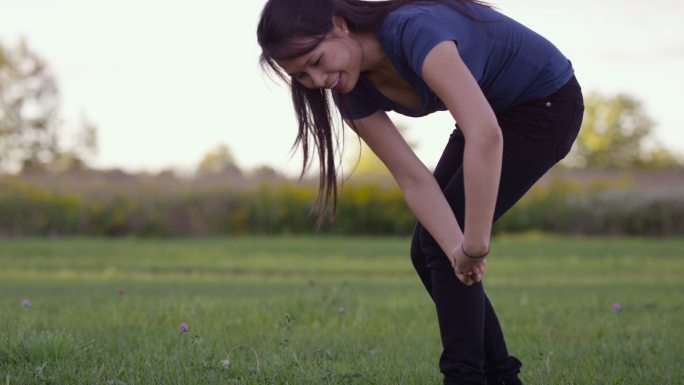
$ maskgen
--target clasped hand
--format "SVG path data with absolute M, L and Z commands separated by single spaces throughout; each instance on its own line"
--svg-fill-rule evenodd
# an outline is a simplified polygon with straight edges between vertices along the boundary
M 486 267 L 486 258 L 471 258 L 464 254 L 462 245 L 458 245 L 448 257 L 455 272 L 459 280 L 466 285 L 469 286 L 481 281 Z

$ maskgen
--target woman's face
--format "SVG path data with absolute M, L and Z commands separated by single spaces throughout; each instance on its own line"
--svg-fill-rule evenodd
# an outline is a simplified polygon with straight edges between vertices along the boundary
M 362 54 L 361 46 L 355 39 L 351 38 L 344 22 L 339 19 L 333 19 L 333 29 L 314 50 L 302 56 L 277 62 L 294 80 L 299 82 L 305 87 L 311 89 L 329 89 L 343 93 L 348 93 L 354 88 L 358 80 L 361 66 Z M 307 38 L 301 38 L 305 44 Z

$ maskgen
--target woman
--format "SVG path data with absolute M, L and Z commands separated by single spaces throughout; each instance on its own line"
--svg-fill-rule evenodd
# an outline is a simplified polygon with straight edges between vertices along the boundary
M 309 151 L 315 148 L 321 167 L 318 201 L 319 221 L 337 201 L 334 136 L 328 102 L 331 94 L 345 122 L 361 137 L 390 170 L 419 221 L 414 232 L 411 250 L 412 262 L 436 306 L 443 348 L 439 364 L 446 384 L 521 384 L 518 375 L 522 363 L 508 353 L 499 322 L 481 284 L 489 247 L 492 223 L 514 204 L 550 168 L 567 154 L 577 135 L 583 115 L 583 99 L 570 62 L 547 40 L 481 2 L 472 0 L 401 0 L 379 1 L 345 0 L 269 0 L 264 8 L 257 33 L 262 52 L 261 63 L 290 83 L 299 130 L 295 143 L 304 150 L 303 171 L 310 165 Z M 385 113 L 390 110 L 416 117 L 447 109 L 457 123 L 433 175 L 414 154 Z

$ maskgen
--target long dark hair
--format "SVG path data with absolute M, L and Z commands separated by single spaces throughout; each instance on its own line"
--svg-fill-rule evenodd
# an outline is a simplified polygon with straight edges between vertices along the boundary
M 332 20 L 334 16 L 340 16 L 345 20 L 350 31 L 357 33 L 375 32 L 389 13 L 403 5 L 411 3 L 443 3 L 463 11 L 467 16 L 477 19 L 476 15 L 468 5 L 475 4 L 488 5 L 478 0 L 390 0 L 376 1 L 354 0 L 269 0 L 264 7 L 257 30 L 257 38 L 262 50 L 260 64 L 264 70 L 272 70 L 277 76 L 290 85 L 293 103 L 298 125 L 298 132 L 292 150 L 301 147 L 303 152 L 303 163 L 300 178 L 307 172 L 311 163 L 310 155 L 316 150 L 320 166 L 319 189 L 313 211 L 318 214 L 317 227 L 320 227 L 332 204 L 332 213 L 334 218 L 337 201 L 337 173 L 335 159 L 338 136 L 332 121 L 328 89 L 309 89 L 294 80 L 277 65 L 276 60 L 289 60 L 306 54 L 312 51 L 322 42 L 333 27 Z M 311 38 L 304 43 L 296 37 Z M 344 109 L 344 96 L 341 95 L 341 105 Z

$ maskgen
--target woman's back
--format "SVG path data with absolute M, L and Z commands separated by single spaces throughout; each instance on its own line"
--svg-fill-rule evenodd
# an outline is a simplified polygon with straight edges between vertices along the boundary
M 572 64 L 552 43 L 533 31 L 512 19 L 488 7 L 474 3 L 460 6 L 469 8 L 466 12 L 453 7 L 437 3 L 413 3 L 404 5 L 393 11 L 387 16 L 377 32 L 379 42 L 399 73 L 414 89 L 424 103 L 419 109 L 406 109 L 399 105 L 393 105 L 369 88 L 369 82 L 360 82 L 359 89 L 351 92 L 347 97 L 351 116 L 357 119 L 378 110 L 393 110 L 409 116 L 421 116 L 447 108 L 429 89 L 422 78 L 422 65 L 428 53 L 436 44 L 450 39 L 457 43 L 460 55 L 477 81 L 495 112 L 523 102 L 548 95 L 567 82 L 573 74 Z M 469 10 L 478 21 L 466 14 Z M 355 111 L 362 106 L 364 111 Z

